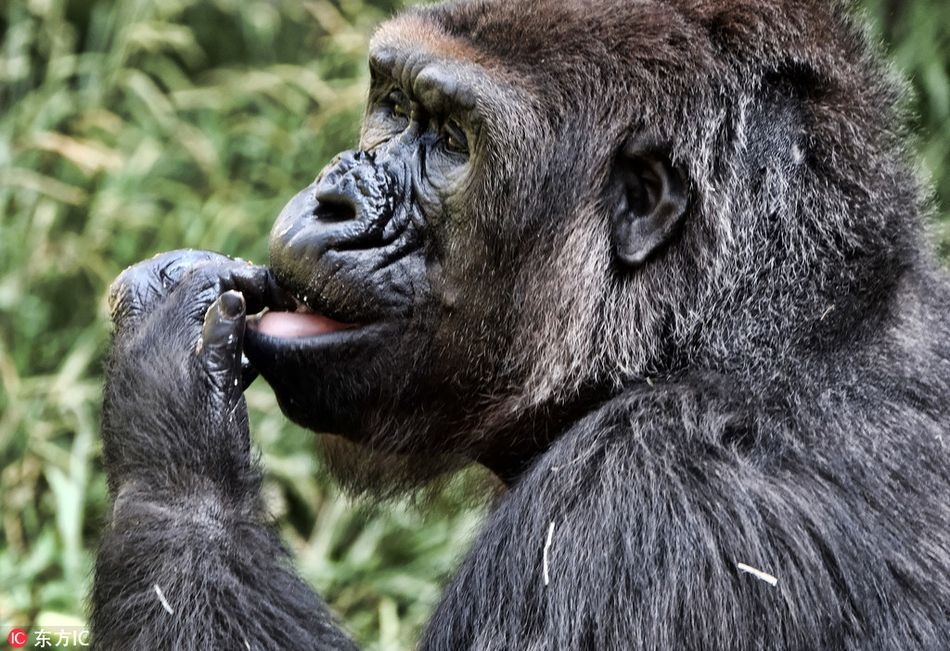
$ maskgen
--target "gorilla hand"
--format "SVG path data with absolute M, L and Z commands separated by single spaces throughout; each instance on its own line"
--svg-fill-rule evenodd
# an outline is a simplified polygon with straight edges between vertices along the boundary
M 208 253 L 187 251 L 170 253 L 130 268 L 114 283 L 111 294 L 116 329 L 103 406 L 104 464 L 115 505 L 96 562 L 90 621 L 97 650 L 110 651 L 145 648 L 176 649 L 353 649 L 353 645 L 336 625 L 322 600 L 292 570 L 260 500 L 260 473 L 251 459 L 246 406 L 241 385 L 241 356 L 247 311 L 281 306 L 284 299 L 269 270 Z
M 218 273 L 219 289 L 239 285 L 251 290 L 247 295 L 269 301 L 268 307 L 295 307 L 294 301 L 276 287 L 272 274 L 266 269 L 213 252 L 189 249 L 184 249 L 159 254 L 150 259 L 131 266 L 118 276 L 109 289 L 109 305 L 117 339 L 136 329 L 139 323 L 161 303 L 181 282 L 185 276 L 200 270 L 210 278 Z M 242 367 L 242 384 L 245 389 L 256 377 L 257 372 L 245 361 Z
M 267 306 L 285 306 L 288 301 L 267 269 L 206 251 L 176 251 L 155 257 L 123 272 L 110 288 L 110 304 L 115 325 L 115 341 L 108 373 L 103 416 L 104 456 L 112 490 L 140 488 L 157 489 L 188 487 L 190 477 L 209 480 L 228 490 L 238 491 L 255 477 L 250 467 L 246 407 L 242 392 L 251 374 L 241 366 L 246 310 L 258 311 Z

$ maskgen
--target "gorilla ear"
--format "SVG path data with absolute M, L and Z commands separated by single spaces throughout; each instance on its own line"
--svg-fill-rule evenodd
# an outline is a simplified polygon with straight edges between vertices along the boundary
M 611 233 L 615 255 L 623 264 L 637 268 L 674 237 L 686 214 L 687 192 L 683 175 L 674 166 L 664 148 L 645 145 L 634 138 L 618 155 L 612 178 L 613 213 Z

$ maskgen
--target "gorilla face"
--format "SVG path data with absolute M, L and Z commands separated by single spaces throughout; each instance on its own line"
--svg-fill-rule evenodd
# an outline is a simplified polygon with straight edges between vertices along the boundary
M 610 260 L 628 270 L 644 265 L 675 236 L 686 209 L 684 181 L 655 141 L 630 134 L 630 116 L 612 114 L 617 103 L 606 101 L 593 110 L 584 93 L 565 94 L 570 84 L 545 91 L 529 71 L 512 69 L 476 51 L 480 43 L 434 30 L 432 16 L 422 21 L 411 14 L 381 28 L 370 49 L 372 83 L 358 151 L 342 153 L 284 208 L 271 233 L 271 265 L 279 283 L 297 300 L 296 312 L 271 310 L 250 328 L 246 345 L 248 357 L 275 390 L 283 410 L 292 419 L 314 430 L 335 433 L 391 454 L 418 451 L 478 454 L 477 447 L 511 447 L 497 429 L 518 427 L 526 412 L 503 402 L 529 383 L 529 375 L 563 381 L 550 360 L 597 374 L 596 366 L 575 351 L 595 351 L 606 303 L 620 304 L 608 296 Z M 521 441 L 541 442 L 543 437 L 520 436 Z
M 480 248 L 477 234 L 463 225 L 458 208 L 476 200 L 472 175 L 480 123 L 468 91 L 457 83 L 449 64 L 408 67 L 408 53 L 377 48 L 371 58 L 373 82 L 359 150 L 338 155 L 311 184 L 292 199 L 279 216 L 270 235 L 271 266 L 280 284 L 298 300 L 296 312 L 269 311 L 253 326 L 248 338 L 247 355 L 275 389 L 283 409 L 292 419 L 314 429 L 339 433 L 358 439 L 385 413 L 398 408 L 397 402 L 410 401 L 415 405 L 452 402 L 470 371 L 452 350 L 485 349 L 484 337 L 470 336 L 466 348 L 453 345 L 465 327 L 450 327 L 453 321 L 472 319 L 472 307 L 462 301 L 451 275 L 466 274 L 469 255 L 462 255 L 447 241 L 464 242 L 472 252 Z M 442 335 L 439 328 L 448 328 L 452 334 Z

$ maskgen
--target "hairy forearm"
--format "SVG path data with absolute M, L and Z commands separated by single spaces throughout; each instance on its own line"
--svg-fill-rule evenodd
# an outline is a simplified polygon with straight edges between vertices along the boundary
M 242 390 L 241 351 L 247 305 L 259 309 L 271 280 L 265 270 L 204 254 L 187 251 L 160 256 L 124 272 L 110 292 L 116 331 L 104 395 L 102 431 L 104 464 L 115 506 L 98 553 L 91 604 L 94 646 L 105 650 L 168 649 L 352 649 L 352 644 L 333 621 L 323 601 L 292 571 L 287 555 L 260 502 L 260 472 L 252 461 L 246 407 Z M 176 268 L 186 279 L 177 284 L 170 275 Z
M 334 623 L 325 605 L 290 568 L 286 551 L 256 505 L 233 503 L 213 489 L 192 484 L 190 495 L 179 489 L 173 494 L 142 494 L 134 487 L 124 487 L 117 497 L 113 519 L 102 542 L 97 561 L 93 596 L 92 628 L 97 649 L 346 649 L 354 646 Z

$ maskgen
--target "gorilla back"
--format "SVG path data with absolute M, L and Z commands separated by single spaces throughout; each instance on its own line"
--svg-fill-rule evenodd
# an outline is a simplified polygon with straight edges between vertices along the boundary
M 330 468 L 350 488 L 386 494 L 476 461 L 492 469 L 508 486 L 435 612 L 420 649 L 944 649 L 950 635 L 950 285 L 923 234 L 930 201 L 916 179 L 901 120 L 902 87 L 891 77 L 842 2 L 822 0 L 472 1 L 411 10 L 382 26 L 370 46 L 372 83 L 358 151 L 341 154 L 285 207 L 271 234 L 271 269 L 243 266 L 211 254 L 173 253 L 125 272 L 113 288 L 117 335 L 104 414 L 106 461 L 117 509 L 98 561 L 93 622 L 109 648 L 167 641 L 162 609 L 139 598 L 161 582 L 175 582 L 174 598 L 208 605 L 185 616 L 175 642 L 248 645 L 252 648 L 337 648 L 349 644 L 319 602 L 286 567 L 259 504 L 257 472 L 248 459 L 246 421 L 208 416 L 243 408 L 241 395 L 221 389 L 239 381 L 239 342 L 290 418 L 317 431 L 337 433 L 325 443 Z M 164 549 L 182 551 L 237 599 L 184 576 Z M 211 634 L 201 621 L 260 622 L 264 612 L 284 625 Z M 241 443 L 225 460 L 201 436 L 221 439 Z M 146 633 L 109 633 L 132 612 Z M 135 400 L 145 392 L 165 398 L 163 410 Z M 203 527 L 228 544 L 208 548 Z M 245 324 L 244 313 L 265 307 L 269 312 Z M 184 398 L 168 387 L 193 386 Z

